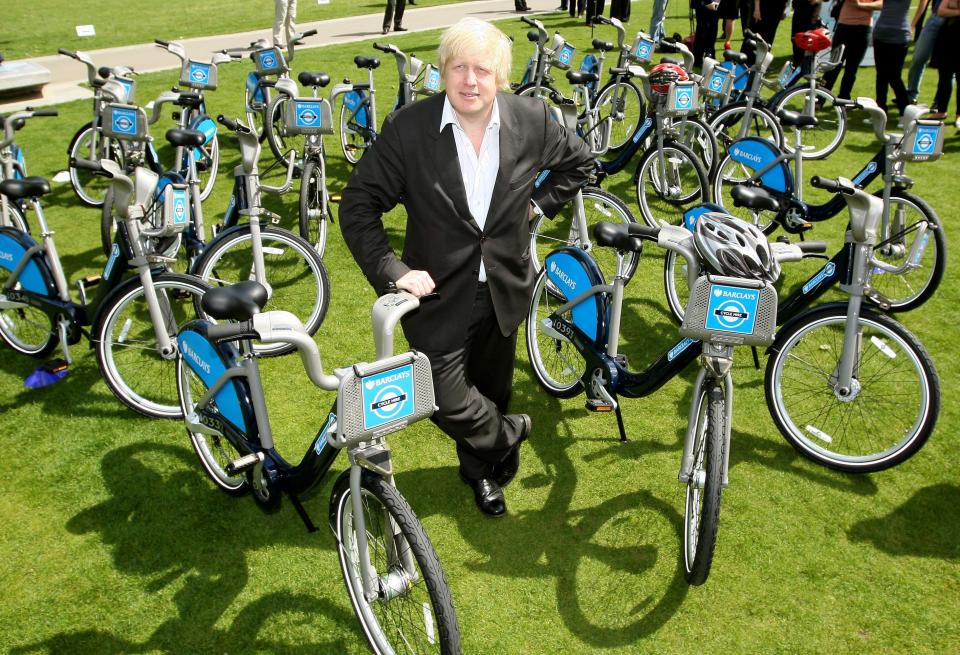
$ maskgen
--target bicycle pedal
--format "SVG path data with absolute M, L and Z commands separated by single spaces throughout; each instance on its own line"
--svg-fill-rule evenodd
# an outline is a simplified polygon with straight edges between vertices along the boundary
M 592 399 L 588 398 L 585 403 L 585 407 L 588 411 L 597 412 L 610 412 L 614 409 L 613 405 L 605 401 L 597 399 Z
M 231 475 L 235 475 L 253 467 L 264 460 L 263 454 L 258 452 L 249 454 L 237 460 L 235 460 L 229 463 L 226 468 L 227 472 Z

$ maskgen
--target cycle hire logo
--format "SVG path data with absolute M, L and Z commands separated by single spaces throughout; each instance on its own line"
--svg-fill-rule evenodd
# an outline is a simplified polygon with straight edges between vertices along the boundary
M 276 57 L 272 51 L 268 51 L 260 54 L 260 59 L 261 67 L 265 69 L 269 69 L 274 68 L 277 64 Z
M 757 307 L 761 291 L 757 289 L 750 289 L 721 285 L 713 285 L 707 313 L 706 329 L 718 330 L 742 334 L 753 334 Z
M 635 49 L 634 56 L 640 60 L 647 60 L 650 58 L 652 46 L 652 42 L 647 40 L 641 40 Z
M 681 88 L 677 87 L 675 94 L 675 109 L 680 110 L 689 110 L 692 106 L 692 89 L 688 88 Z
M 174 223 L 178 225 L 185 223 L 187 219 L 186 202 L 186 192 L 179 192 L 175 197 L 173 206 L 174 208 Z
M 296 111 L 296 125 L 303 127 L 314 127 L 319 126 L 320 118 L 319 103 L 298 103 Z
M 819 272 L 802 287 L 802 292 L 806 294 L 812 289 L 816 287 L 825 279 L 832 278 L 834 275 L 836 268 L 834 262 L 828 262 L 820 272 Z
M 386 424 L 413 415 L 415 407 L 413 364 L 408 364 L 363 379 L 361 390 L 363 409 L 363 430 L 371 430 Z
M 426 83 L 425 84 L 426 88 L 435 91 L 439 91 L 440 81 L 441 78 L 439 69 L 431 68 L 427 77 Z
M 114 132 L 120 134 L 136 134 L 136 115 L 135 111 L 126 109 L 115 108 L 112 113 L 111 125 Z
M 870 175 L 876 171 L 878 167 L 876 161 L 871 161 L 864 168 L 856 177 L 852 180 L 854 184 L 858 185 L 864 181 L 866 177 Z
M 209 67 L 202 64 L 191 64 L 189 77 L 195 82 L 200 83 L 207 83 L 209 78 Z
M 716 93 L 722 92 L 727 76 L 727 70 L 720 68 L 715 70 L 712 75 L 709 82 L 709 88 Z

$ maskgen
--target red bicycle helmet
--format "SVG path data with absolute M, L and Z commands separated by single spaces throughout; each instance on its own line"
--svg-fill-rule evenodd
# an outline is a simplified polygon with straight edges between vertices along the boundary
M 817 28 L 817 29 L 796 33 L 793 37 L 793 43 L 799 48 L 809 53 L 816 53 L 830 48 L 832 44 L 831 39 L 825 28 Z
M 689 78 L 685 70 L 679 65 L 672 63 L 662 63 L 654 66 L 650 71 L 648 77 L 651 88 L 655 93 L 664 94 L 668 93 L 670 84 L 680 81 L 687 81 Z

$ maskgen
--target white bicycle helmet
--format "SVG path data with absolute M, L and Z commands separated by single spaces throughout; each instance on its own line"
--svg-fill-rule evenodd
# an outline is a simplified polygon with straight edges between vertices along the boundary
M 697 251 L 703 260 L 713 272 L 726 276 L 759 280 L 772 283 L 778 279 L 781 270 L 778 262 L 772 257 L 768 241 L 763 233 L 754 226 L 738 218 L 719 212 L 708 212 L 698 217 L 694 235 L 694 243 Z

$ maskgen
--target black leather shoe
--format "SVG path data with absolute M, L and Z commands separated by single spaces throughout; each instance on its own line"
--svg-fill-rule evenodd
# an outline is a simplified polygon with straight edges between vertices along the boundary
M 520 439 L 506 457 L 499 463 L 492 467 L 492 476 L 494 481 L 501 487 L 507 486 L 514 478 L 519 470 L 520 460 L 520 449 L 522 442 L 526 440 L 530 434 L 532 429 L 532 422 L 529 416 L 525 414 L 520 414 L 515 416 L 521 421 L 521 434 Z
M 408 31 L 407 28 L 405 28 L 401 26 L 396 26 L 393 28 L 395 32 L 403 32 Z
M 485 514 L 492 517 L 499 517 L 506 513 L 506 506 L 504 496 L 501 488 L 495 481 L 489 478 L 472 479 L 464 476 L 461 470 L 460 475 L 461 479 L 473 490 L 475 501 L 479 509 Z
M 384 35 L 389 33 L 389 27 L 384 27 L 382 30 L 382 34 L 384 34 Z

